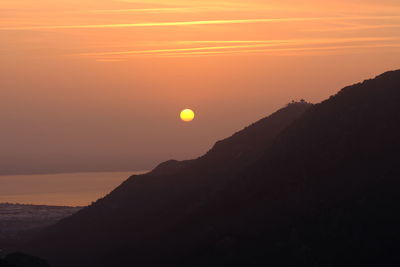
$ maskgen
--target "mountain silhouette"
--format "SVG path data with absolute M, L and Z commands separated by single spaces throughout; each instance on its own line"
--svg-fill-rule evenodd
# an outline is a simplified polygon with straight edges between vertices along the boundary
M 131 177 L 103 199 L 50 227 L 26 247 L 27 251 L 46 259 L 55 266 L 399 266 L 398 247 L 400 236 L 398 208 L 400 203 L 400 170 L 398 166 L 400 146 L 400 71 L 392 71 L 355 85 L 344 88 L 338 94 L 314 106 L 304 102 L 295 102 L 224 140 L 217 142 L 209 152 L 196 160 L 164 162 L 148 174 Z
M 21 253 L 12 253 L 8 255 L 7 254 L 4 258 L 0 258 L 0 267 L 50 267 L 50 265 L 45 261 L 39 258 L 29 255 Z

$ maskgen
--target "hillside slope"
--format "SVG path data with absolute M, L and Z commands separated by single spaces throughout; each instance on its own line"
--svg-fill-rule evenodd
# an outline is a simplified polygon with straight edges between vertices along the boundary
M 268 117 L 261 120 L 228 138 L 219 142 L 205 155 L 195 160 L 179 162 L 175 161 L 165 162 L 146 175 L 133 176 L 103 199 L 52 227 L 37 240 L 33 244 L 29 251 L 48 259 L 56 266 L 109 266 L 115 264 L 119 266 L 129 265 L 133 263 L 156 264 L 164 262 L 175 254 L 164 248 L 165 242 L 169 242 L 169 236 L 161 237 L 203 207 L 207 201 L 220 192 L 229 184 L 239 170 L 243 169 L 252 164 L 259 158 L 273 141 L 276 136 L 313 105 L 303 102 L 291 104 Z M 156 258 L 153 251 L 158 251 Z M 175 247 L 168 245 L 171 250 Z
M 166 163 L 147 175 L 132 177 L 109 195 L 92 206 L 63 221 L 51 228 L 35 242 L 33 251 L 49 260 L 57 266 L 181 266 L 400 266 L 400 260 L 397 251 L 400 235 L 398 210 L 400 206 L 400 171 L 398 167 L 400 144 L 400 71 L 386 72 L 372 80 L 344 88 L 336 95 L 321 103 L 310 107 L 290 106 L 224 141 L 217 143 L 211 151 L 201 158 L 191 161 Z M 288 112 L 295 107 L 297 112 Z
M 211 226 L 216 238 L 209 239 L 203 250 L 187 258 L 187 266 L 202 263 L 206 266 L 239 264 L 249 266 L 400 266 L 400 258 L 397 251 L 400 240 L 400 216 L 397 211 L 400 206 L 400 170 L 398 166 L 400 158 L 400 71 L 386 72 L 372 80 L 344 88 L 336 95 L 312 108 L 280 134 L 260 159 L 249 168 L 241 172 L 224 191 L 208 201 L 201 213 L 191 217 L 185 224 L 185 233 L 179 234 L 184 241 L 190 233 L 200 232 Z

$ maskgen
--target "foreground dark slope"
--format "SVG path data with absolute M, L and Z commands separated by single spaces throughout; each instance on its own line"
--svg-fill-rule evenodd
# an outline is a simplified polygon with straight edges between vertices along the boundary
M 216 236 L 200 251 L 187 259 L 187 266 L 201 263 L 205 266 L 220 265 L 265 266 L 400 266 L 399 248 L 400 240 L 400 216 L 398 212 L 400 205 L 400 71 L 384 73 L 376 78 L 344 89 L 335 96 L 313 107 L 284 131 L 253 166 L 240 173 L 225 190 L 209 201 L 202 211 L 180 228 L 186 229 L 186 239 L 190 233 L 199 232 L 211 227 Z
M 133 176 L 107 196 L 49 229 L 29 246 L 29 251 L 48 259 L 56 266 L 123 266 L 164 264 L 180 261 L 194 249 L 207 243 L 208 236 L 198 242 L 185 242 L 184 237 L 175 243 L 169 234 L 180 232 L 176 227 L 203 209 L 209 199 L 213 199 L 231 183 L 238 171 L 246 168 L 259 159 L 278 134 L 305 112 L 312 105 L 302 103 L 293 103 L 224 140 L 220 141 L 205 155 L 195 160 L 179 162 L 171 161 L 161 164 L 153 171 L 145 175 Z

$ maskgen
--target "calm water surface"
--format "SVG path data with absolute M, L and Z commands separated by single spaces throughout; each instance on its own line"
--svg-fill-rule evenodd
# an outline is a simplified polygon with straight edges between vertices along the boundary
M 56 205 L 81 206 L 87 205 L 110 192 L 133 174 L 139 174 L 145 172 L 91 172 L 87 173 L 48 174 L 42 175 L 24 175 L 0 176 L 0 203 L 7 202 L 12 203 L 33 204 Z

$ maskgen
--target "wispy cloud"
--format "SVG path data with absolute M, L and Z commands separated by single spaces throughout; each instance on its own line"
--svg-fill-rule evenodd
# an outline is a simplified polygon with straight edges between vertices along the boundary
M 290 39 L 268 40 L 201 40 L 179 41 L 175 41 L 174 44 L 222 44 L 222 43 L 226 44 L 247 43 L 247 44 L 251 43 L 266 44 L 276 44 L 280 45 L 287 44 L 314 44 L 335 43 L 358 42 L 383 41 L 400 40 L 400 37 L 351 37 L 349 38 L 334 38 L 312 39 L 313 38 L 305 39 Z
M 222 46 L 200 47 L 185 48 L 163 49 L 141 50 L 130 51 L 108 52 L 93 53 L 81 54 L 79 55 L 86 56 L 101 56 L 120 55 L 124 55 L 145 54 L 161 53 L 170 52 L 178 52 L 193 51 L 214 50 L 219 50 L 237 48 L 247 48 L 264 47 L 268 46 L 265 44 L 261 44 L 263 45 L 254 45 Z
M 119 28 L 151 27 L 159 27 L 182 26 L 209 25 L 232 24 L 243 24 L 266 23 L 298 22 L 315 21 L 331 21 L 329 22 L 348 20 L 371 20 L 394 19 L 400 19 L 400 16 L 336 16 L 332 17 L 298 17 L 278 18 L 234 19 L 212 20 L 181 21 L 171 22 L 145 22 L 135 23 L 113 24 L 103 24 L 81 25 L 57 25 L 35 26 L 0 27 L 0 30 L 45 30 L 60 29 L 58 30 L 67 29 L 96 29 Z
M 98 62 L 123 62 L 129 60 L 126 58 L 100 58 L 95 60 Z
M 314 32 L 341 31 L 354 31 L 367 30 L 376 29 L 395 28 L 400 28 L 400 23 L 398 24 L 390 24 L 370 25 L 360 25 L 350 26 L 336 27 L 332 27 L 318 28 L 320 29 L 314 28 L 308 29 L 304 29 L 301 31 L 308 32 Z
M 129 3 L 132 4 L 147 5 L 170 6 L 187 6 L 189 5 L 193 7 L 202 6 L 216 7 L 235 8 L 258 7 L 263 6 L 267 6 L 264 4 L 259 4 L 252 2 L 229 1 L 223 1 L 203 0 L 199 1 L 191 0 L 190 1 L 186 0 L 170 0 L 167 2 L 163 0 L 145 0 L 147 1 L 139 0 L 116 0 L 119 2 Z
M 342 14 L 345 9 L 347 14 L 367 14 L 371 15 L 384 12 L 387 14 L 397 14 L 399 11 L 399 7 L 395 5 L 389 5 L 381 3 L 352 3 L 352 1 L 341 2 L 337 3 L 334 1 L 325 5 L 316 5 L 309 1 L 288 1 L 277 3 L 273 1 L 221 1 L 204 0 L 200 1 L 190 0 L 171 0 L 167 1 L 161 0 L 117 0 L 120 2 L 128 3 L 136 5 L 154 5 L 167 8 L 171 6 L 174 7 L 186 7 L 188 12 L 200 12 L 206 10 L 204 9 L 219 11 L 234 11 L 238 12 L 247 11 L 269 11 L 296 12 L 297 14 L 300 12 L 315 13 L 315 11 L 319 11 L 319 13 L 328 11 L 328 13 L 335 12 L 338 14 Z M 121 12 L 129 12 L 122 9 Z M 131 10 L 135 13 L 134 9 Z M 166 9 L 164 12 L 168 12 Z M 174 10 L 169 11 L 174 12 Z
M 295 46 L 306 45 L 310 46 L 332 44 L 355 43 L 398 41 L 400 41 L 400 37 L 360 37 L 358 38 L 338 38 L 316 39 L 299 39 L 277 40 L 204 40 L 184 41 L 166 42 L 167 45 L 173 44 L 196 45 L 194 44 L 203 45 L 207 45 L 224 44 L 226 45 L 214 46 L 186 47 L 182 48 L 152 49 L 120 51 L 114 51 L 90 53 L 82 53 L 77 55 L 82 56 L 122 56 L 120 55 L 128 56 L 132 56 L 144 54 L 186 53 L 200 52 L 203 53 L 214 53 L 217 51 L 222 51 L 227 52 L 230 50 L 235 50 L 240 49 L 240 51 L 248 51 L 242 49 L 246 49 L 250 48 L 253 49 L 257 48 L 276 47 L 280 48 L 284 46 Z
M 92 10 L 86 11 L 90 13 L 103 14 L 108 14 L 135 13 L 187 13 L 202 12 L 225 11 L 227 12 L 232 11 L 236 11 L 234 12 L 243 11 L 280 10 L 288 10 L 280 6 L 274 5 L 262 5 L 252 4 L 236 3 L 200 2 L 196 4 L 192 2 L 186 2 L 178 6 L 175 5 L 171 6 L 166 6 L 143 8 L 134 8 L 112 9 L 102 9 Z
M 98 10 L 93 10 L 85 11 L 85 12 L 99 14 L 113 14 L 118 13 L 116 14 L 127 13 L 153 13 L 157 14 L 166 13 L 181 13 L 192 12 L 196 12 L 200 10 L 205 10 L 209 8 L 205 7 L 199 7 L 195 8 L 187 7 L 167 7 L 163 8 L 144 8 L 124 9 L 120 9 Z
M 191 52 L 175 53 L 153 54 L 149 56 L 164 57 L 176 57 L 199 56 L 206 56 L 229 55 L 238 55 L 259 54 L 282 55 L 280 52 L 311 52 L 311 54 L 322 51 L 329 52 L 337 50 L 362 49 L 377 48 L 400 48 L 400 43 L 396 43 L 392 44 L 377 44 L 355 45 L 329 46 L 319 47 L 305 47 L 283 48 L 257 49 L 239 50 L 218 51 L 200 52 Z M 289 55 L 295 55 L 295 53 L 290 53 Z

